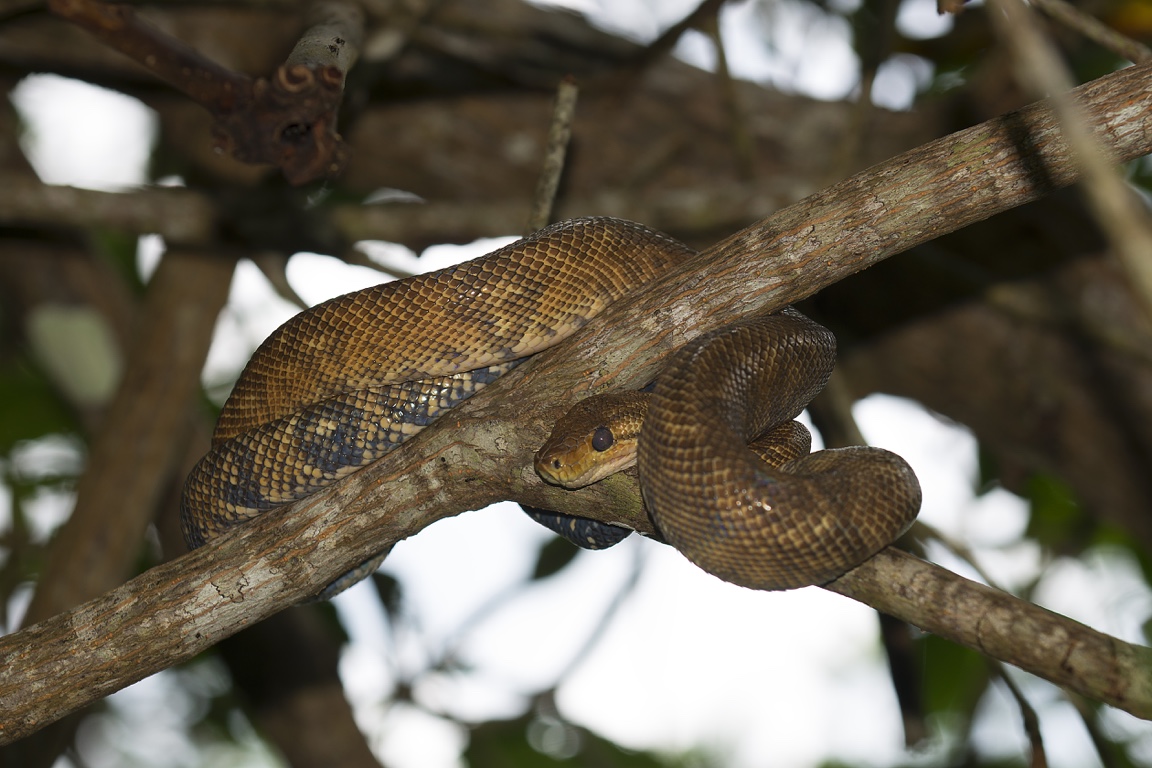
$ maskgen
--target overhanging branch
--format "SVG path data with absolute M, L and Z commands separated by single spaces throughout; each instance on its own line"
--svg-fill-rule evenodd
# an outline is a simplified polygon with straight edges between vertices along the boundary
M 652 530 L 639 504 L 635 481 L 622 475 L 575 493 L 544 486 L 531 471 L 531 456 L 560 412 L 586 391 L 637 385 L 652 379 L 666 354 L 689 339 L 749 312 L 780 308 L 903 250 L 1039 197 L 1075 180 L 1075 171 L 1047 107 L 1036 105 L 923 146 L 835 185 L 736 234 L 597 319 L 575 338 L 511 373 L 391 455 L 322 493 L 271 513 L 193 553 L 153 569 L 98 599 L 0 640 L 0 698 L 7 705 L 0 742 L 13 741 L 98 698 L 192 656 L 226 636 L 305 597 L 372 554 L 440 519 L 505 498 Z M 840 579 L 832 586 L 935 632 L 949 636 L 1141 716 L 1152 719 L 1149 649 L 1128 645 L 956 576 L 945 590 L 972 597 L 961 617 L 933 610 L 931 593 L 916 593 L 921 577 L 909 578 L 905 558 L 884 555 Z M 1152 151 L 1152 70 L 1140 66 L 1109 75 L 1074 91 L 1101 142 L 1119 159 L 1129 160 Z M 1092 657 L 1105 669 L 1086 682 L 1079 662 L 1071 672 L 1046 650 L 1054 674 L 1005 636 L 990 637 L 981 621 L 1007 606 L 1043 633 L 1054 631 L 1041 618 L 1057 621 L 1069 653 L 1076 642 L 1101 651 Z

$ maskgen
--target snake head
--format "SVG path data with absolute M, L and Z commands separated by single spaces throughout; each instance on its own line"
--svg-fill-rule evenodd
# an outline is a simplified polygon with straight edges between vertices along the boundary
M 548 483 L 571 489 L 587 486 L 633 465 L 636 461 L 637 441 L 649 399 L 648 394 L 637 392 L 621 392 L 594 396 L 579 402 L 557 421 L 549 438 L 536 454 L 534 463 L 537 473 Z

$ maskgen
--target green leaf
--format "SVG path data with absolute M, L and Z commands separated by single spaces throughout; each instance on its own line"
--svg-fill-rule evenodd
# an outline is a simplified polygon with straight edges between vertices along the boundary
M 540 580 L 551 576 L 560 571 L 574 560 L 580 549 L 564 539 L 557 536 L 552 538 L 540 549 L 534 571 L 531 580 Z
M 1026 534 L 1043 545 L 1059 552 L 1071 550 L 1078 552 L 1087 544 L 1089 531 L 1085 529 L 1086 520 L 1079 503 L 1069 485 L 1054 475 L 1039 473 L 1029 479 L 1027 493 L 1030 504 L 1030 518 Z
M 920 643 L 923 662 L 924 703 L 928 713 L 936 715 L 944 715 L 944 721 L 963 721 L 969 719 L 980 697 L 988 685 L 988 668 L 982 656 L 971 650 L 933 635 L 926 635 Z
M 627 750 L 592 732 L 555 718 L 527 715 L 514 720 L 494 721 L 479 724 L 471 730 L 469 744 L 464 756 L 469 768 L 545 768 L 549 766 L 565 766 L 569 768 L 663 768 L 680 765 L 707 766 L 707 761 L 686 756 L 662 758 L 650 753 Z
M 1000 486 L 1000 464 L 997 456 L 981 442 L 978 445 L 978 472 L 977 485 L 975 492 L 979 495 L 983 495 Z
M 19 360 L 0 369 L 0 454 L 9 453 L 16 443 L 55 433 L 78 433 L 80 429 L 72 412 L 38 370 L 24 360 Z

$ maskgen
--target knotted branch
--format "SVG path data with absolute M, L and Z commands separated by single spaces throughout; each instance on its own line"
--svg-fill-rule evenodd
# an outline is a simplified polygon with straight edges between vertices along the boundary
M 184 557 L 157 567 L 94 601 L 0 640 L 0 699 L 7 704 L 0 742 L 19 738 L 93 700 L 195 655 L 217 641 L 294 603 L 375 553 L 439 520 L 505 498 L 651 531 L 632 478 L 620 475 L 578 492 L 543 486 L 531 469 L 531 458 L 553 420 L 577 398 L 593 390 L 637 386 L 653 378 L 666 354 L 689 339 L 750 312 L 778 309 L 903 250 L 1034 199 L 1076 180 L 1076 172 L 1047 105 L 1039 104 L 942 139 L 867 170 L 739 232 L 597 319 L 574 338 L 514 371 L 391 455 L 347 480 L 290 507 L 279 509 Z M 828 587 L 1137 715 L 1152 719 L 1152 651 L 1117 641 L 1079 624 L 907 557 L 885 552 Z M 1073 92 L 1100 142 L 1120 161 L 1152 152 L 1152 69 L 1137 66 L 1102 78 Z M 1013 631 L 1005 631 L 1004 616 L 1011 616 Z
M 243 162 L 278 165 L 290 183 L 298 185 L 338 173 L 348 159 L 348 148 L 336 130 L 337 114 L 342 100 L 346 75 L 358 57 L 364 22 L 363 12 L 357 4 L 340 0 L 319 0 L 309 6 L 306 22 L 308 27 L 282 66 L 269 78 L 255 78 L 227 69 L 140 18 L 131 7 L 92 0 L 51 0 L 48 7 L 59 17 L 81 26 L 110 47 L 125 54 L 208 110 L 215 118 L 214 132 L 217 146 Z

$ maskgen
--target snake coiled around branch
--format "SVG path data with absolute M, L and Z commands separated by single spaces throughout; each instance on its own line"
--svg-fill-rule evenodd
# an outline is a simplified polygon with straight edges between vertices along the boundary
M 609 305 L 693 255 L 687 246 L 640 225 L 615 219 L 589 218 L 559 223 L 481 258 L 451 268 L 347 294 L 302 312 L 277 329 L 252 356 L 220 414 L 211 449 L 188 477 L 181 507 L 182 529 L 193 548 L 264 511 L 302 498 L 371 463 L 533 354 L 564 340 Z M 759 342 L 695 348 L 691 356 L 708 358 L 696 371 L 660 377 L 646 431 L 658 436 L 640 445 L 640 465 L 645 497 L 662 532 L 679 549 L 715 553 L 715 559 L 691 557 L 708 570 L 741 584 L 749 580 L 727 573 L 734 561 L 775 557 L 764 538 L 791 537 L 804 544 L 803 561 L 766 566 L 776 570 L 798 567 L 802 577 L 745 584 L 775 589 L 813 582 L 807 572 L 822 558 L 837 563 L 816 575 L 845 570 L 835 552 L 859 547 L 843 543 L 856 527 L 901 529 L 910 521 L 908 471 L 892 473 L 881 463 L 856 462 L 854 482 L 828 485 L 817 479 L 786 499 L 798 512 L 807 506 L 823 522 L 798 528 L 781 525 L 775 501 L 733 522 L 682 519 L 695 513 L 687 501 L 715 496 L 742 509 L 754 507 L 736 486 L 742 481 L 764 485 L 764 474 L 716 468 L 717 458 L 739 459 L 742 453 L 710 453 L 714 439 L 688 447 L 694 408 L 707 410 L 697 432 L 733 443 L 741 452 L 748 437 L 795 415 L 824 383 L 829 352 L 814 368 L 811 348 L 799 355 L 755 353 L 755 349 L 800 348 L 788 334 L 776 334 L 772 326 L 802 316 L 790 312 L 756 323 Z M 756 403 L 763 386 L 741 387 L 763 366 L 771 372 L 774 406 L 766 416 Z M 879 507 L 892 500 L 890 492 L 862 493 L 894 481 L 903 485 L 901 509 L 891 513 Z M 879 527 L 867 523 L 869 511 L 897 520 Z M 668 493 L 682 500 L 669 506 Z
M 778 313 L 750 317 L 698 338 L 673 354 L 651 393 L 629 392 L 585 399 L 561 419 L 535 459 L 538 472 L 551 483 L 578 488 L 636 462 L 647 511 L 666 541 L 704 570 L 732 583 L 759 590 L 780 590 L 830 582 L 890 544 L 910 526 L 919 511 L 921 492 L 914 472 L 901 457 L 880 448 L 858 446 L 810 453 L 811 435 L 794 419 L 825 386 L 835 363 L 835 339 L 828 330 L 791 308 Z

